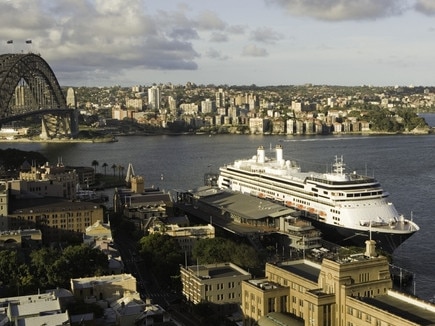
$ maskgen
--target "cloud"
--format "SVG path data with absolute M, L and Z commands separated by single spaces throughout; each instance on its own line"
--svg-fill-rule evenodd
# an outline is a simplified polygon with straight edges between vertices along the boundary
M 209 11 L 203 11 L 196 19 L 195 21 L 198 28 L 202 30 L 221 30 L 225 29 L 227 25 L 224 21 L 219 18 L 215 12 Z
M 407 9 L 407 0 L 264 0 L 269 4 L 275 5 L 284 9 L 291 15 L 312 17 L 316 19 L 328 21 L 364 20 L 371 20 L 383 17 L 398 15 Z
M 62 78 L 62 73 L 71 76 L 75 71 L 78 76 L 92 71 L 103 76 L 105 71 L 110 71 L 115 75 L 125 70 L 137 67 L 160 70 L 194 70 L 199 67 L 195 61 L 199 56 L 190 41 L 199 38 L 195 25 L 210 28 L 224 23 L 210 13 L 202 16 L 203 20 L 193 21 L 184 15 L 182 11 L 167 13 L 161 12 L 154 16 L 146 12 L 142 0 L 129 0 L 128 5 L 122 0 L 66 0 L 58 1 L 36 0 L 15 0 L 2 3 L 0 14 L 0 39 L 6 40 L 13 39 L 16 52 L 22 44 L 24 50 L 26 39 L 32 39 L 32 52 L 39 52 L 48 63 L 56 67 L 56 74 Z M 208 19 L 208 25 L 204 24 Z
M 228 41 L 228 37 L 227 35 L 223 33 L 218 33 L 216 32 L 211 34 L 210 41 L 215 42 L 226 42 Z
M 432 0 L 416 0 L 416 2 L 414 6 L 415 10 L 426 15 L 432 16 L 430 15 L 435 15 L 435 2 Z
M 269 43 L 274 43 L 279 40 L 282 39 L 282 35 L 276 32 L 272 29 L 268 27 L 260 27 L 251 32 L 251 39 L 258 42 Z
M 219 51 L 213 48 L 209 48 L 205 53 L 205 56 L 212 59 L 221 60 L 227 60 L 229 57 L 225 55 L 224 55 Z
M 193 39 L 199 39 L 199 35 L 198 35 L 197 31 L 192 28 L 174 28 L 170 34 L 168 35 L 171 37 L 175 39 L 182 39 L 186 40 Z
M 257 57 L 264 57 L 268 56 L 268 53 L 266 49 L 257 47 L 256 45 L 252 44 L 245 46 L 242 51 L 242 55 L 244 56 Z

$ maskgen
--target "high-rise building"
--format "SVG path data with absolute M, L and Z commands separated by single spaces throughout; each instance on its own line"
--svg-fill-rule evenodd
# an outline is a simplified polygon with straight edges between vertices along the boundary
M 201 101 L 201 112 L 205 114 L 211 113 L 215 111 L 214 109 L 215 107 L 214 102 L 209 99 L 204 100 L 206 101 Z
M 177 102 L 175 98 L 171 96 L 169 96 L 168 99 L 169 111 L 170 109 L 171 114 L 176 115 L 177 109 Z
M 221 107 L 225 107 L 226 103 L 226 100 L 225 93 L 221 87 L 216 94 L 216 106 L 217 108 Z
M 160 109 L 161 101 L 161 96 L 159 87 L 155 86 L 152 86 L 152 87 L 148 89 L 148 107 L 151 109 L 155 110 L 159 110 Z

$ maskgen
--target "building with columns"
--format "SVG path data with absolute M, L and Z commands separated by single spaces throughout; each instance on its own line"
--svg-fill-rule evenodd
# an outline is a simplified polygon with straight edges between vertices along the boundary
M 368 239 L 365 253 L 344 256 L 334 255 L 325 256 L 320 264 L 306 259 L 291 261 L 273 264 L 266 263 L 265 278 L 242 281 L 242 308 L 244 316 L 243 326 L 264 325 L 278 325 L 276 316 L 292 320 L 288 325 L 350 326 L 427 325 L 435 323 L 435 305 L 394 290 L 387 258 L 376 254 L 374 241 Z

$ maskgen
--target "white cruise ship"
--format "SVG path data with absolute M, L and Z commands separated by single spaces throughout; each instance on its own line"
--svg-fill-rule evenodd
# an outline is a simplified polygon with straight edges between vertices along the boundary
M 420 229 L 418 225 L 412 221 L 399 214 L 393 204 L 388 201 L 388 192 L 384 191 L 378 181 L 373 178 L 355 173 L 345 173 L 345 165 L 342 158 L 336 157 L 333 172 L 328 173 L 308 172 L 302 172 L 299 166 L 293 161 L 284 160 L 282 145 L 276 145 L 276 158 L 268 158 L 263 147 L 259 147 L 256 154 L 251 159 L 237 160 L 232 164 L 220 168 L 220 174 L 218 180 L 218 186 L 222 189 L 226 189 L 272 200 L 300 211 L 302 216 L 310 220 L 314 226 L 320 230 L 324 239 L 341 245 L 353 245 L 364 246 L 366 240 L 372 239 L 377 242 L 376 247 L 391 253 L 402 243 Z

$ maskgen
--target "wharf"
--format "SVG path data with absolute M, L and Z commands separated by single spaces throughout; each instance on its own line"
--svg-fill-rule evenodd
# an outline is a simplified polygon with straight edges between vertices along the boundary
M 296 213 L 294 210 L 272 202 L 251 196 L 219 190 L 213 187 L 203 187 L 194 192 L 177 192 L 177 200 L 173 205 L 181 212 L 219 227 L 227 231 L 240 236 L 246 236 L 254 234 L 268 234 L 277 232 L 276 219 L 280 217 L 288 216 Z

